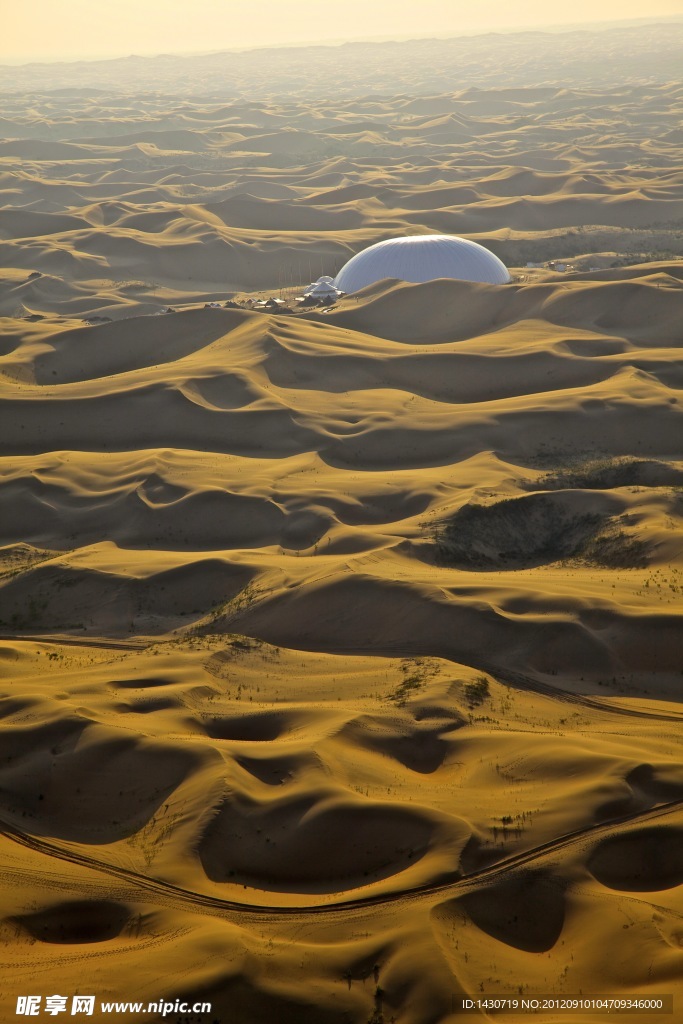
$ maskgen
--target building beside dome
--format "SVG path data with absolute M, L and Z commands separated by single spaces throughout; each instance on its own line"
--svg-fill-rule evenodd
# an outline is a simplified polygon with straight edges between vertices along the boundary
M 396 279 L 412 283 L 419 283 L 442 278 L 493 284 L 507 284 L 511 279 L 509 272 L 500 259 L 482 245 L 457 236 L 441 235 L 416 235 L 395 238 L 377 243 L 355 255 L 341 269 L 334 280 L 335 287 L 341 292 L 352 293 L 383 279 Z
M 332 278 L 327 275 L 310 284 L 304 291 L 304 297 L 312 297 L 321 298 L 330 296 L 334 298 L 339 298 L 340 290 L 336 287 Z
M 296 301 L 301 306 L 329 305 L 335 303 L 342 293 L 336 287 L 332 277 L 328 276 L 323 276 L 316 281 L 309 284 L 300 297 Z

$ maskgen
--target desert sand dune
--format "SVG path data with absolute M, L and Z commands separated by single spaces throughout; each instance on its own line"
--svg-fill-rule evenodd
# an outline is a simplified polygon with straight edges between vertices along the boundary
M 63 280 L 62 300 L 5 295 L 3 312 L 14 313 L 21 302 L 28 311 L 84 315 L 84 303 L 69 294 L 77 281 L 90 296 L 90 313 L 130 314 L 117 286 L 106 300 L 101 293 L 103 278 L 120 286 L 123 271 L 143 286 L 136 300 L 138 312 L 152 312 L 177 301 L 212 298 L 224 290 L 291 287 L 316 273 L 334 273 L 351 253 L 383 237 L 409 232 L 449 231 L 473 235 L 514 266 L 535 259 L 616 251 L 680 253 L 677 225 L 683 197 L 673 125 L 681 104 L 680 86 L 638 82 L 644 65 L 636 60 L 615 96 L 606 83 L 591 89 L 535 88 L 459 90 L 451 95 L 374 101 L 343 98 L 285 108 L 273 98 L 247 106 L 218 100 L 193 109 L 169 109 L 167 97 L 146 96 L 135 122 L 122 118 L 116 94 L 97 95 L 103 111 L 98 135 L 87 135 L 92 119 L 87 95 L 77 90 L 34 97 L 34 110 L 44 118 L 27 122 L 19 93 L 6 94 L 7 123 L 0 164 L 10 201 L 0 213 L 0 258 L 4 266 L 54 275 Z M 60 97 L 57 111 L 49 96 Z
M 683 650 L 682 345 L 683 308 L 680 23 L 597 32 L 538 33 L 0 68 L 0 738 L 0 919 L 8 1019 L 21 992 L 95 991 L 100 999 L 205 999 L 225 1024 L 453 1024 L 463 997 L 538 993 L 676 997 L 674 1016 L 653 1009 L 637 1019 L 662 1024 L 680 1013 L 683 930 L 681 670 Z M 490 248 L 512 269 L 509 285 L 381 280 L 324 308 L 295 305 L 304 288 L 378 240 L 434 232 L 461 234 Z M 546 1012 L 535 1020 L 586 1024 L 586 1014 Z M 283 296 L 286 308 L 264 311 L 256 299 Z

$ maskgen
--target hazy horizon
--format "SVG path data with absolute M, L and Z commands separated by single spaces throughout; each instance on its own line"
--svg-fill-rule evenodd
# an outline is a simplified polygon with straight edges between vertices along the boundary
M 683 999 L 683 599 L 683 415 L 680 326 L 683 321 L 683 2 L 624 3 L 442 2 L 328 5 L 268 0 L 238 3 L 66 0 L 50 14 L 42 0 L 18 14 L 11 1 L 14 52 L 48 50 L 59 62 L 1 64 L 0 216 L 0 872 L 3 878 L 1 1022 L 58 1013 L 141 1024 L 485 1024 L 531 1024 L 588 1024 L 622 1009 L 643 1024 L 672 1024 Z M 105 59 L 69 61 L 75 50 L 109 49 Z
M 494 31 L 563 30 L 683 17 L 683 0 L 604 0 L 598 7 L 587 0 L 578 0 L 568 13 L 567 8 L 550 9 L 542 0 L 519 0 L 512 22 L 510 6 L 500 0 L 483 0 L 471 11 L 441 0 L 424 0 L 417 13 L 413 4 L 379 0 L 369 8 L 359 0 L 346 0 L 344 22 L 331 18 L 321 23 L 319 3 L 314 0 L 292 0 L 283 16 L 282 5 L 273 0 L 253 0 L 247 11 L 241 3 L 217 4 L 216 0 L 195 0 L 192 23 L 186 24 L 182 6 L 149 0 L 142 4 L 127 0 L 117 0 L 105 10 L 109 17 L 105 39 L 99 39 L 102 14 L 92 17 L 102 0 L 67 0 L 57 9 L 46 0 L 37 0 L 31 7 L 15 8 L 6 13 L 5 44 L 0 53 L 0 64 L 48 63 L 168 54 L 187 55 L 209 52 L 295 46 L 330 45 L 353 42 L 468 35 Z

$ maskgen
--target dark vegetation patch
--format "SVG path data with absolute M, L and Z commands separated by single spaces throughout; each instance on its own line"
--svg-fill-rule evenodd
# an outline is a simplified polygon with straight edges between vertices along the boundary
M 575 556 L 583 563 L 609 569 L 642 568 L 648 566 L 648 545 L 642 540 L 627 533 L 620 525 L 627 517 L 616 517 L 603 524 L 592 536 L 587 537 L 585 542 Z
M 607 568 L 627 568 L 647 566 L 647 545 L 624 530 L 628 518 L 611 514 L 612 505 L 570 500 L 567 493 L 549 494 L 540 493 L 501 501 L 490 505 L 467 504 L 438 526 L 434 535 L 433 549 L 435 560 L 442 565 L 474 570 L 510 570 L 527 568 L 569 559 Z
M 683 472 L 675 467 L 658 460 L 641 459 L 630 457 L 617 458 L 607 457 L 580 458 L 572 463 L 550 471 L 532 485 L 534 490 L 591 489 L 610 489 L 632 486 L 647 486 L 651 487 L 672 486 L 683 484 Z
M 471 709 L 482 705 L 490 697 L 490 688 L 487 678 L 482 675 L 478 675 L 475 679 L 464 684 L 463 691 L 466 701 Z
M 217 678 L 226 680 L 232 678 L 235 661 L 253 654 L 258 654 L 262 659 L 270 661 L 276 660 L 279 654 L 279 649 L 265 644 L 261 640 L 237 634 L 226 634 L 221 638 L 226 641 L 224 646 L 209 656 L 204 663 L 204 667 L 208 673 Z
M 389 695 L 389 699 L 399 706 L 404 706 L 410 697 L 415 696 L 425 685 L 430 678 L 438 672 L 438 665 L 427 659 L 416 658 L 412 659 L 403 659 L 400 664 L 401 680 L 394 690 Z
M 600 226 L 573 227 L 567 230 L 561 229 L 535 233 L 533 238 L 506 240 L 491 239 L 486 243 L 508 266 L 523 267 L 528 261 L 543 262 L 551 260 L 576 259 L 586 253 L 613 252 L 619 253 L 610 264 L 614 268 L 630 266 L 649 262 L 679 259 L 683 252 L 683 235 L 679 225 L 653 224 L 640 227 Z

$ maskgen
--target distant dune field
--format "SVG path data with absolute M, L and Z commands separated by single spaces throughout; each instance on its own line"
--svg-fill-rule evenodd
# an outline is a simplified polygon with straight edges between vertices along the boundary
M 185 59 L 169 58 L 0 70 L 3 96 L 0 185 L 0 868 L 4 885 L 0 930 L 5 970 L 0 1019 L 12 1019 L 19 994 L 95 993 L 99 999 L 210 1001 L 219 1024 L 436 1024 L 524 1016 L 461 1016 L 460 1000 L 488 995 L 675 996 L 674 1014 L 650 1010 L 634 1018 L 649 1024 L 678 1021 L 683 1003 L 683 598 L 683 159 L 680 25 L 595 33 L 355 46 L 335 65 L 327 49 Z M 492 249 L 512 270 L 510 285 L 383 280 L 326 308 L 299 310 L 292 301 L 307 284 L 383 238 L 432 232 L 463 235 Z M 548 1011 L 533 1017 L 542 1024 L 583 1024 L 603 1017 Z M 282 294 L 290 308 L 272 315 L 246 302 Z M 126 1020 L 162 1020 L 141 1010 Z

